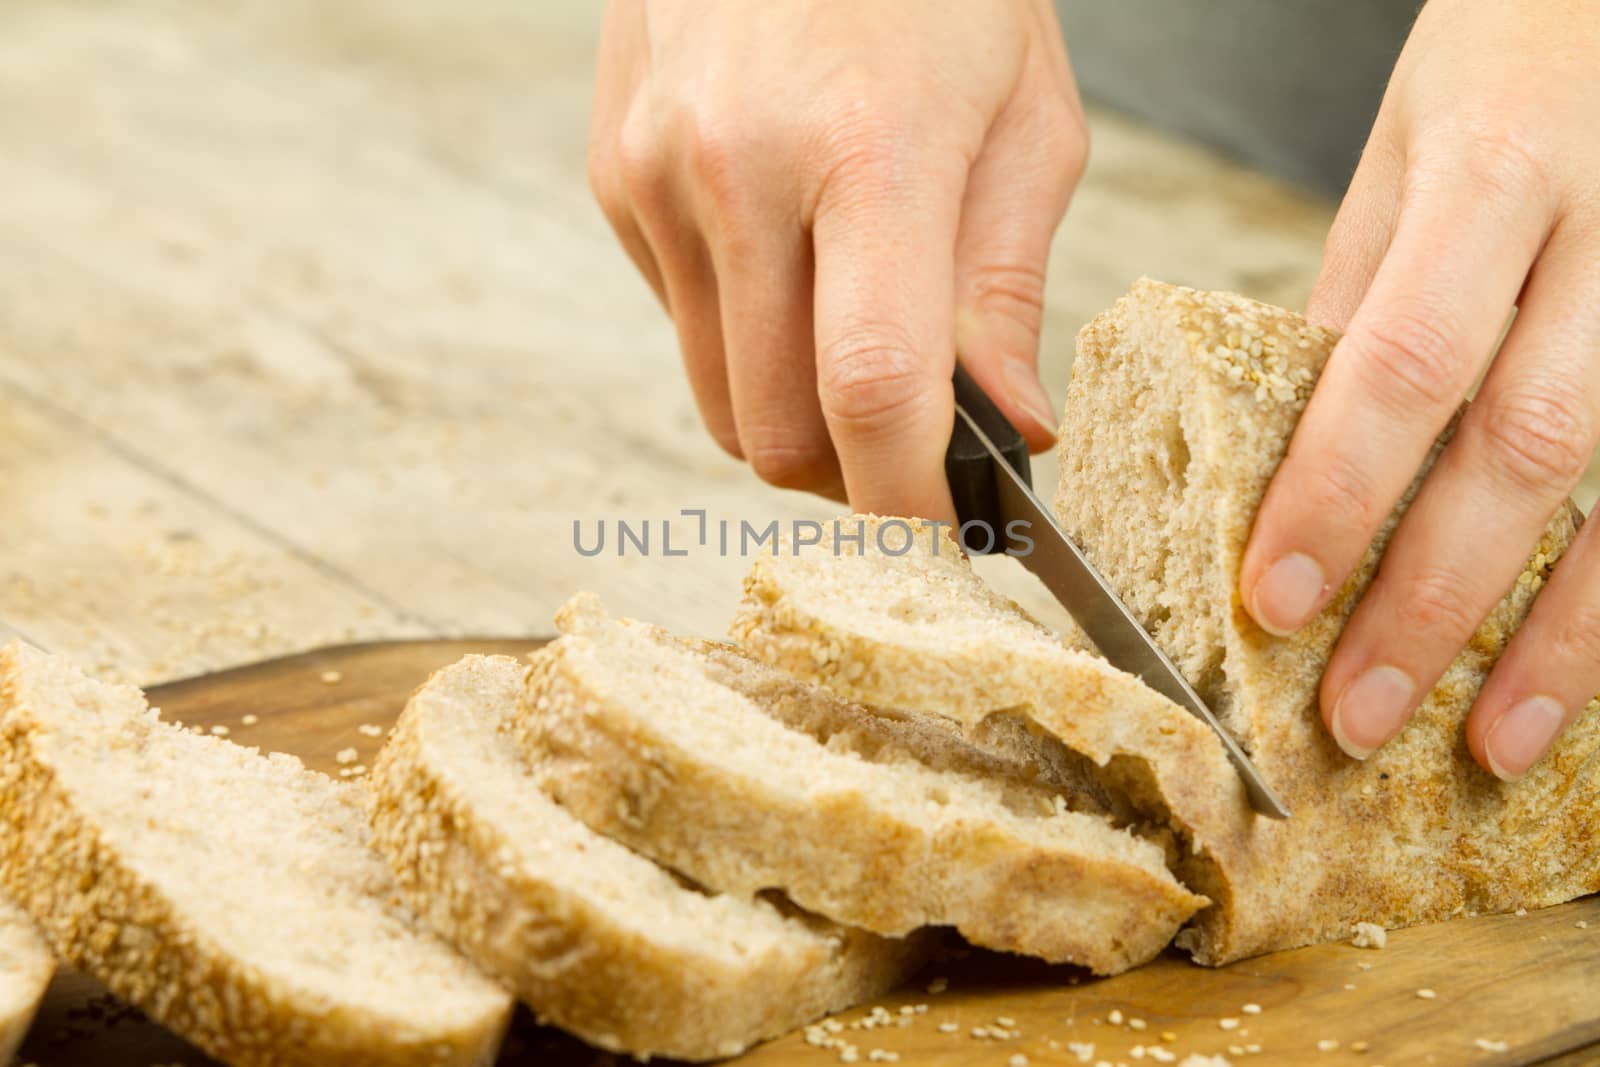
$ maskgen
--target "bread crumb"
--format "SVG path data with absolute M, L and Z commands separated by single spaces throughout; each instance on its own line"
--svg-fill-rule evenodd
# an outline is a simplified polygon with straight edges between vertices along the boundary
M 1356 964 L 1359 969 L 1363 971 L 1369 971 L 1374 967 L 1373 963 L 1363 961 Z
M 1259 1015 L 1262 1011 L 1262 1007 L 1258 1004 L 1253 1002 L 1242 1005 L 1241 1012 L 1248 1015 Z
M 1526 917 L 1529 913 L 1527 907 L 1519 907 L 1512 913 L 1516 917 Z
M 1231 1062 L 1221 1055 L 1207 1055 L 1194 1053 L 1185 1057 L 1178 1067 L 1232 1067 Z
M 1503 1053 L 1508 1051 L 1509 1046 L 1506 1041 L 1480 1037 L 1474 1039 L 1474 1046 L 1483 1051 L 1493 1053 Z
M 1578 929 L 1588 929 L 1588 923 L 1584 920 L 1577 920 L 1574 925 Z
M 1382 926 L 1369 922 L 1359 922 L 1355 924 L 1351 943 L 1354 947 L 1363 948 L 1381 949 L 1386 946 L 1387 932 Z
M 1067 1045 L 1067 1051 L 1077 1058 L 1081 1063 L 1088 1063 L 1094 1056 L 1095 1047 L 1093 1043 L 1069 1041 Z
M 1008 1067 L 1027 1067 L 1029 1061 L 1026 1055 L 1019 1053 L 1011 1055 L 1008 1061 Z
M 364 736 L 372 738 L 377 738 L 382 736 L 384 732 L 382 727 L 374 724 L 363 724 L 357 727 L 357 731 Z
M 244 726 L 252 726 L 258 724 L 260 720 L 257 714 L 249 713 L 242 716 L 239 723 Z
M 1176 1032 L 1170 1031 L 1164 1031 L 1160 1034 L 1160 1038 L 1163 1042 L 1172 1043 L 1176 1041 L 1178 1036 Z
M 937 1028 L 941 1033 L 956 1033 L 960 1028 L 958 1023 L 947 1021 L 939 1024 Z
M 925 990 L 930 994 L 937 995 L 946 992 L 949 986 L 949 981 L 947 977 L 939 976 L 931 980 Z
M 210 727 L 210 734 L 220 737 L 225 737 L 229 735 L 230 731 L 228 727 L 224 725 L 218 724 Z
M 1232 1017 L 1226 1017 L 1218 1020 L 1218 1024 L 1219 1028 L 1225 1031 L 1231 1031 L 1237 1029 L 1240 1024 L 1240 1019 Z
M 1124 1016 L 1120 1009 L 1112 1009 L 1108 1015 L 1108 1021 L 1113 1025 L 1122 1025 L 1124 1022 Z
M 1127 1024 L 1131 1030 L 1138 1031 L 1144 1031 L 1147 1026 L 1146 1021 L 1141 1018 L 1133 1017 L 1128 1019 Z
M 1177 1054 L 1170 1050 L 1159 1046 L 1151 1046 L 1147 1048 L 1147 1054 L 1158 1062 L 1165 1063 L 1173 1063 L 1177 1061 Z
M 342 765 L 348 765 L 356 763 L 359 759 L 359 751 L 353 747 L 340 750 L 335 754 L 335 761 Z
M 323 684 L 331 686 L 339 684 L 343 680 L 343 676 L 341 672 L 337 670 L 326 670 L 321 673 L 320 679 Z
M 1016 1024 L 1015 1019 L 1007 1016 L 997 1016 L 994 1022 L 1001 1027 L 1009 1029 L 1015 1027 Z
M 1421 999 L 1430 1000 L 1436 999 L 1437 995 L 1433 989 L 1429 988 L 1421 988 L 1416 991 L 1416 996 Z
M 1371 1045 L 1365 1040 L 1359 1040 L 1354 1042 L 1350 1046 L 1351 1052 L 1362 1053 L 1368 1051 Z
M 1325 1039 L 1318 1040 L 1317 1045 L 1318 1051 L 1326 1053 L 1337 1050 L 1340 1046 L 1340 1042 L 1335 1039 Z
M 873 1049 L 868 1052 L 867 1059 L 871 1062 L 897 1062 L 900 1057 L 898 1052 L 881 1049 Z

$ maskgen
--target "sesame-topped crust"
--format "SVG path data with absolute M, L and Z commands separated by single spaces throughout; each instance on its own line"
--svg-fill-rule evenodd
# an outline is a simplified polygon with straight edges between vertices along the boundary
M 492 1060 L 509 1017 L 510 998 L 418 924 L 396 898 L 394 881 L 370 848 L 358 793 L 281 755 L 270 756 L 162 723 L 134 689 L 97 684 L 60 659 L 15 642 L 0 654 L 0 883 L 34 918 L 57 953 L 210 1054 L 234 1064 L 476 1065 Z
M 438 932 L 510 987 L 543 1019 L 611 1052 L 701 1060 L 723 1057 L 890 988 L 920 962 L 923 942 L 880 939 L 799 914 L 782 912 L 770 902 L 707 893 L 580 823 L 544 794 L 505 731 L 516 711 L 527 668 L 507 657 L 469 656 L 437 673 L 414 694 L 373 769 L 371 813 L 378 847 L 389 859 L 407 896 Z
M 8 1064 L 23 1040 L 41 1001 L 54 971 L 53 956 L 31 920 L 15 906 L 0 897 L 0 1065 Z
M 565 633 L 529 676 L 527 709 L 516 732 L 546 788 L 586 823 L 707 884 L 741 895 L 780 886 L 800 905 L 845 923 L 896 936 L 925 925 L 950 925 L 981 946 L 1083 964 L 1105 974 L 1149 959 L 1206 899 L 1184 890 L 1166 871 L 1161 847 L 1116 829 L 1104 817 L 1072 811 L 1043 797 L 1024 805 L 1001 782 L 864 748 L 834 747 L 768 716 L 744 692 L 716 683 L 693 648 L 658 640 L 650 629 L 607 618 L 591 597 L 575 601 L 557 618 Z

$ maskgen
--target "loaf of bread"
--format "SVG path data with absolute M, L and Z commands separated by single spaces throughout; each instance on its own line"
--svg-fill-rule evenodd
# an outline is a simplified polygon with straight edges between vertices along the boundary
M 905 749 L 830 726 L 820 714 L 809 733 L 793 709 L 770 714 L 758 703 L 760 683 L 723 684 L 727 663 L 710 670 L 702 652 L 647 628 L 607 617 L 592 598 L 578 598 L 557 617 L 563 633 L 530 672 L 525 711 L 515 731 L 545 788 L 584 822 L 708 886 L 743 896 L 778 887 L 802 906 L 837 921 L 895 937 L 929 925 L 952 925 L 976 944 L 1112 973 L 1147 960 L 1204 901 L 1170 876 L 1160 845 L 1123 832 L 1102 815 L 1071 811 L 1042 791 L 1020 789 L 948 757 L 940 767 L 910 757 Z
M 577 821 L 543 793 L 507 733 L 521 697 L 526 667 L 507 657 L 470 656 L 434 675 L 411 699 L 373 768 L 371 814 L 377 846 L 388 858 L 407 897 L 435 930 L 518 994 L 541 1018 L 603 1049 L 635 1055 L 700 1060 L 724 1057 L 891 988 L 920 963 L 929 938 L 885 939 L 816 919 L 779 902 L 709 894 Z
M 1260 631 L 1236 605 L 1237 574 L 1251 518 L 1335 338 L 1293 314 L 1227 294 L 1201 293 L 1145 281 L 1083 331 L 1066 404 L 1056 509 L 1061 521 L 1217 712 L 1295 813 L 1287 823 L 1255 817 L 1217 739 L 1197 719 L 1070 641 L 1063 642 L 983 585 L 951 543 L 924 530 L 913 550 L 897 557 L 876 550 L 876 537 L 760 559 L 752 569 L 733 634 L 755 656 L 867 704 L 938 712 L 967 731 L 994 736 L 996 720 L 1020 714 L 1040 732 L 1006 730 L 1041 760 L 1059 760 L 1058 744 L 1089 758 L 1102 794 L 1123 799 L 1144 821 L 1169 827 L 1180 841 L 1173 867 L 1188 886 L 1213 901 L 1177 939 L 1207 964 L 1346 935 L 1358 920 L 1394 927 L 1477 913 L 1550 905 L 1600 888 L 1600 715 L 1590 713 L 1524 780 L 1504 784 L 1472 764 L 1461 736 L 1465 714 L 1499 652 L 1576 530 L 1577 512 L 1568 506 L 1555 515 L 1526 571 L 1434 690 L 1404 734 L 1364 763 L 1346 759 L 1324 732 L 1315 706 L 1317 681 L 1345 617 L 1371 578 L 1384 537 L 1329 609 L 1296 637 L 1280 640 Z
M 0 889 L 29 913 L 56 954 L 218 1059 L 237 1065 L 464 1067 L 493 1063 L 510 1014 L 511 998 L 421 925 L 402 903 L 387 865 L 371 848 L 359 793 L 280 755 L 271 756 L 162 723 L 135 689 L 98 684 L 60 659 L 15 642 L 0 651 Z
M 10 1064 L 33 1019 L 54 971 L 53 957 L 30 918 L 0 897 L 0 1067 Z

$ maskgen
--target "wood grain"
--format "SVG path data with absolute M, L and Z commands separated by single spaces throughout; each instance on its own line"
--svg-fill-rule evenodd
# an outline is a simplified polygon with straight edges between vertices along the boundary
M 1558 1060 L 1570 1066 L 1600 1058 L 1600 897 L 1523 916 L 1485 917 L 1391 933 L 1381 952 L 1334 943 L 1263 957 L 1212 971 L 1173 953 L 1128 974 L 1099 981 L 1079 972 L 979 952 L 935 966 L 911 988 L 881 1002 L 899 1019 L 901 1006 L 929 1006 L 905 1027 L 851 1028 L 871 1007 L 841 1014 L 841 1036 L 857 1045 L 863 1064 L 873 1049 L 899 1053 L 902 1062 L 1001 1067 L 1022 1054 L 1030 1065 L 1079 1063 L 1068 1047 L 1071 1042 L 1093 1043 L 1092 1059 L 1134 1064 L 1134 1045 L 1158 1045 L 1180 1052 L 1226 1053 L 1229 1046 L 1261 1045 L 1260 1053 L 1229 1056 L 1237 1064 L 1492 1065 L 1506 1067 Z M 469 651 L 521 655 L 541 641 L 485 639 L 362 644 L 327 649 L 161 686 L 150 694 L 165 716 L 204 730 L 221 725 L 236 742 L 294 753 L 316 768 L 337 774 L 341 749 L 355 749 L 360 765 L 369 764 L 387 730 L 410 692 L 433 671 Z M 66 972 L 58 978 L 22 1058 L 43 1067 L 210 1063 L 173 1036 L 104 1000 L 94 982 Z M 615 1062 L 521 1016 L 502 1065 L 554 1067 Z M 742 1059 L 753 1067 L 820 1067 L 837 1062 L 837 1053 L 810 1046 L 797 1033 L 755 1050 Z M 1016 1035 L 998 1039 L 971 1036 L 973 1028 L 998 1026 Z M 1474 1042 L 1506 1042 L 1505 1053 L 1489 1053 Z M 937 977 L 949 986 L 937 995 L 925 989 Z M 1222 1030 L 1223 1019 L 1239 1019 L 1238 1029 Z M 1339 1041 L 1339 1048 L 1323 1052 L 1320 1041 Z M 1143 1019 L 1144 1030 L 1132 1030 L 1126 1020 Z M 1115 1009 L 1126 1019 L 1120 1026 L 1109 1021 Z

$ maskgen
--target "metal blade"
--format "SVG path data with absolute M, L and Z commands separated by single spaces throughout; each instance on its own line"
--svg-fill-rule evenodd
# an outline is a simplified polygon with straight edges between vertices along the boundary
M 958 406 L 957 412 L 987 448 L 996 470 L 1000 509 L 1007 520 L 1025 520 L 1034 543 L 1033 552 L 1017 557 L 1059 600 L 1111 664 L 1135 676 L 1209 725 L 1221 740 L 1229 758 L 1243 780 L 1254 809 L 1272 818 L 1287 818 L 1290 813 L 1241 748 L 1096 569 L 1062 531 L 1047 508 L 1004 459 L 973 418 Z

